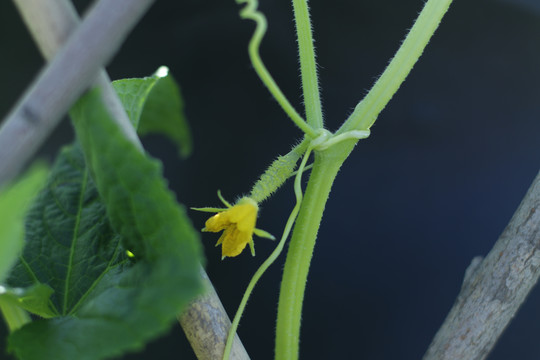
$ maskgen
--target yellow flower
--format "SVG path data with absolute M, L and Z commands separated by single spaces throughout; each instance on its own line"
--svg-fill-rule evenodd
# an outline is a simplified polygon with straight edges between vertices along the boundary
M 223 230 L 223 233 L 215 246 L 222 245 L 222 260 L 226 257 L 234 257 L 240 254 L 249 243 L 251 252 L 254 257 L 255 253 L 253 239 L 253 234 L 274 240 L 273 236 L 265 231 L 255 228 L 258 210 L 258 205 L 254 200 L 248 197 L 242 198 L 233 206 L 224 200 L 218 191 L 218 195 L 227 208 L 194 208 L 194 210 L 213 212 L 219 212 L 207 220 L 202 231 L 209 232 L 219 232 Z

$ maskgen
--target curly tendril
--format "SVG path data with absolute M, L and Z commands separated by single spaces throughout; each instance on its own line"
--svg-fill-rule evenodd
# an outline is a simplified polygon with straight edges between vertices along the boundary
M 265 17 L 258 9 L 258 0 L 235 0 L 239 4 L 246 4 L 240 12 L 240 18 L 252 20 L 256 23 L 256 27 L 248 46 L 248 52 L 253 66 L 258 76 L 282 108 L 295 124 L 306 134 L 312 138 L 317 136 L 316 131 L 310 126 L 306 122 L 293 107 L 282 92 L 272 77 L 261 59 L 259 50 L 261 42 L 267 30 L 267 22 Z

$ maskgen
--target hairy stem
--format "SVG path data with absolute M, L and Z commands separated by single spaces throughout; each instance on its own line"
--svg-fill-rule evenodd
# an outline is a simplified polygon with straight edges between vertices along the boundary
M 299 338 L 302 307 L 308 272 L 318 231 L 327 199 L 337 172 L 349 154 L 357 140 L 348 140 L 334 146 L 323 152 L 316 153 L 315 161 L 290 243 L 284 270 L 279 299 L 276 336 L 275 359 L 284 360 L 293 360 L 298 358 L 299 350 Z
M 452 0 L 428 0 L 407 36 L 394 57 L 383 73 L 369 92 L 362 101 L 358 104 L 353 112 L 337 132 L 338 134 L 344 132 L 352 130 L 367 130 L 372 126 L 379 114 L 397 91 L 421 55 L 438 26 L 443 16 L 446 12 Z
M 316 129 L 323 127 L 323 119 L 317 72 L 313 37 L 307 0 L 293 0 L 293 4 L 299 52 L 299 56 L 302 81 L 302 87 L 307 121 L 309 125 Z

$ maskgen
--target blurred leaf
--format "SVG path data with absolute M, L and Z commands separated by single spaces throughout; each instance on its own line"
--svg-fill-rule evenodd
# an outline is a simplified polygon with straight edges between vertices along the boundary
M 202 289 L 199 271 L 201 255 L 197 234 L 192 227 L 182 207 L 176 203 L 161 174 L 161 166 L 157 161 L 150 159 L 125 138 L 102 105 L 97 91 L 92 91 L 79 101 L 72 114 L 77 136 L 82 145 L 90 172 L 86 169 L 78 146 L 65 150 L 59 160 L 50 183 L 55 185 L 43 200 L 39 202 L 28 224 L 47 233 L 27 238 L 35 245 L 28 245 L 29 269 L 19 268 L 14 278 L 24 286 L 32 280 L 47 284 L 56 290 L 50 300 L 62 316 L 35 321 L 12 333 L 9 339 L 9 348 L 21 359 L 66 359 L 91 360 L 117 356 L 127 351 L 141 349 L 146 342 L 165 332 L 175 320 L 177 315 Z M 124 248 L 135 253 L 136 264 L 126 260 Z M 95 190 L 94 183 L 99 191 L 100 198 Z M 113 229 L 107 226 L 109 218 Z
M 47 168 L 43 165 L 36 165 L 29 170 L 21 179 L 12 184 L 0 189 L 0 284 L 3 283 L 10 269 L 14 264 L 24 245 L 24 217 L 27 209 L 32 199 L 43 185 L 47 175 Z
M 41 284 L 37 284 L 23 289 L 21 288 L 12 288 L 0 287 L 0 296 L 2 299 L 10 301 L 21 308 L 39 316 L 46 318 L 53 317 L 57 315 L 50 307 L 50 297 L 53 291 L 49 286 Z
M 180 157 L 184 158 L 190 155 L 192 150 L 192 145 L 190 129 L 183 110 L 184 106 L 179 87 L 175 80 L 168 72 L 168 68 L 162 67 L 152 76 L 144 78 L 119 80 L 112 83 L 132 121 L 138 129 L 138 134 L 143 135 L 153 133 L 166 135 L 177 145 Z
M 111 82 L 112 84 L 132 124 L 136 128 L 138 128 L 140 124 L 140 118 L 149 94 L 159 79 L 157 76 L 150 76 L 152 77 L 123 79 Z

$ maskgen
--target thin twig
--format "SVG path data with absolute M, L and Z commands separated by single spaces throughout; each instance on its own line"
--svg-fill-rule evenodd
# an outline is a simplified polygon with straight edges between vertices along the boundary
M 207 293 L 202 297 L 193 302 L 183 315 L 179 317 L 183 328 L 197 355 L 200 360 L 213 359 L 221 356 L 219 351 L 223 352 L 229 327 L 231 323 L 216 292 L 207 275 L 201 266 L 201 273 L 204 280 Z M 71 3 L 66 0 L 14 0 L 23 18 L 45 58 L 50 60 L 75 30 L 79 23 L 77 14 Z M 140 147 L 140 143 L 115 92 L 105 71 L 100 69 L 96 85 L 100 87 L 104 102 L 115 120 L 133 142 Z M 248 355 L 237 335 L 233 348 L 233 359 L 240 360 L 249 360 Z M 31 127 L 29 131 L 36 132 L 41 131 L 38 127 Z M 11 156 L 19 158 L 16 152 L 12 151 Z M 40 135 L 35 133 L 32 138 Z M 42 117 L 43 121 L 50 120 Z M 33 154 L 26 154 L 23 156 L 30 156 Z M 12 139 L 17 142 L 22 140 Z M 0 149 L 2 144 L 0 139 Z M 47 137 L 43 136 L 43 140 Z
M 222 358 L 224 351 L 228 333 L 231 326 L 231 322 L 227 315 L 221 302 L 205 271 L 201 268 L 201 273 L 206 289 L 205 295 L 192 302 L 186 311 L 177 317 L 196 355 L 198 360 L 214 360 Z M 249 356 L 236 333 L 234 340 L 229 359 L 234 360 L 249 360 Z
M 79 25 L 80 21 L 76 11 L 72 4 L 67 0 L 50 1 L 34 0 L 13 0 L 44 58 L 50 61 L 66 42 Z M 126 135 L 136 143 L 138 147 L 142 149 L 142 146 L 119 99 L 110 83 L 110 78 L 104 69 L 100 69 L 96 80 L 95 85 L 101 88 L 102 100 L 106 105 L 113 118 L 123 130 Z M 37 131 L 37 128 L 32 128 L 33 131 Z
M 528 294 L 537 282 L 540 274 L 540 172 L 536 177 L 510 222 L 492 249 L 484 260 L 474 259 L 466 273 L 462 288 L 448 316 L 437 333 L 423 360 L 458 359 L 485 359 L 506 327 L 515 315 Z
M 57 54 L 8 116 L 0 129 L 0 184 L 14 177 L 32 156 L 47 137 L 70 107 L 77 99 L 95 80 L 102 65 L 108 62 L 117 50 L 122 42 L 154 0 L 100 0 L 86 16 L 85 20 L 69 38 L 66 44 Z M 126 136 L 137 142 L 134 131 L 126 132 Z

